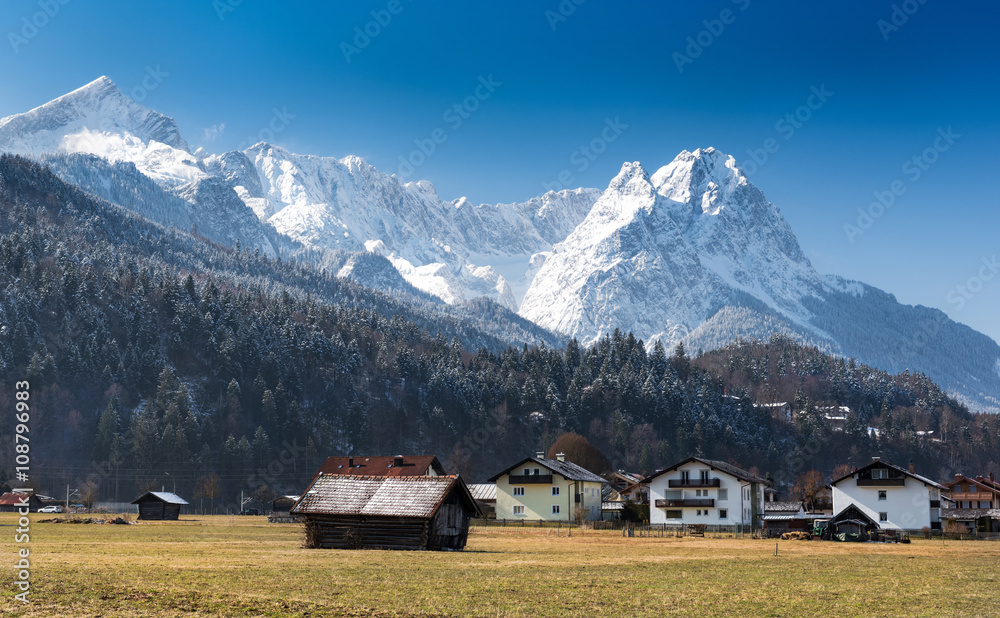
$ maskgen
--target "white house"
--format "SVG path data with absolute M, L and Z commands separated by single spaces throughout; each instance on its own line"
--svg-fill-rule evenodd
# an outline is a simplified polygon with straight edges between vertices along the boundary
M 650 524 L 695 524 L 728 525 L 743 524 L 759 526 L 763 512 L 765 479 L 759 477 L 726 462 L 690 457 L 682 462 L 653 474 L 643 482 L 649 486 Z
M 912 463 L 907 470 L 884 461 L 875 456 L 870 464 L 830 483 L 835 517 L 853 504 L 884 529 L 906 530 L 941 529 L 941 490 L 945 489 L 942 485 L 914 473 Z

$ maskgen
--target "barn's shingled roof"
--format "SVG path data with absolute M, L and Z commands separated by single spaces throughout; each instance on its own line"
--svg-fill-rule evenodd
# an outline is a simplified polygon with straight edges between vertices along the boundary
M 464 493 L 470 503 L 474 501 L 464 482 L 456 476 L 415 477 L 349 476 L 320 474 L 292 510 L 293 514 L 358 515 L 432 518 L 453 487 Z
M 188 505 L 189 503 L 172 492 L 147 492 L 132 502 L 133 505 L 138 503 L 148 496 L 152 496 L 161 501 L 169 504 L 182 505 Z

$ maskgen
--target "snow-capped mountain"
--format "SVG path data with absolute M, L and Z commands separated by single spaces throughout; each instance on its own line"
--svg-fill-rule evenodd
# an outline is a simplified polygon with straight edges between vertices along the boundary
M 0 119 L 0 150 L 44 160 L 62 178 L 98 196 L 129 207 L 157 222 L 166 222 L 186 231 L 192 229 L 216 242 L 233 245 L 238 241 L 246 248 L 259 250 L 270 257 L 276 255 L 275 249 L 258 221 L 231 189 L 207 173 L 198 157 L 192 154 L 173 119 L 143 107 L 124 95 L 108 77 L 101 78 L 28 112 Z
M 589 343 L 615 327 L 670 344 L 679 341 L 721 307 L 744 295 L 757 298 L 792 321 L 807 326 L 809 315 L 801 303 L 802 296 L 816 296 L 823 287 L 821 277 L 813 270 L 781 214 L 744 176 L 732 158 L 711 148 L 683 153 L 650 177 L 638 162 L 625 164 L 582 223 L 552 253 L 533 280 L 520 309 L 523 316 L 547 328 L 577 336 Z
M 889 371 L 917 370 L 925 372 L 971 404 L 1000 410 L 1000 372 L 995 371 L 1000 348 L 991 338 L 948 319 L 940 310 L 902 305 L 893 296 L 871 286 L 817 273 L 798 245 L 796 237 L 776 206 L 749 182 L 733 158 L 710 148 L 682 153 L 651 176 L 637 163 L 625 163 L 581 224 L 553 250 L 532 281 L 520 308 L 521 315 L 544 327 L 576 337 L 589 344 L 616 327 L 650 342 L 658 339 L 669 345 L 683 340 L 689 348 L 715 349 L 738 337 L 767 339 L 772 333 L 782 333 L 837 354 L 850 356 Z
M 188 147 L 173 119 L 145 108 L 123 94 L 109 78 L 103 76 L 90 83 L 28 112 L 0 119 L 0 150 L 25 155 L 87 153 L 96 155 L 113 162 L 131 162 L 143 173 L 164 186 L 173 188 L 207 176 L 199 167 L 197 158 L 188 152 Z
M 712 349 L 739 337 L 767 338 L 775 332 L 891 371 L 922 370 L 957 395 L 980 407 L 1000 410 L 1000 346 L 990 338 L 951 320 L 938 310 L 902 305 L 882 290 L 815 271 L 777 207 L 749 182 L 733 158 L 711 148 L 683 152 L 651 175 L 638 163 L 626 163 L 604 191 L 589 188 L 549 193 L 522 203 L 476 205 L 465 198 L 443 201 L 429 181 L 404 182 L 351 155 L 341 159 L 296 154 L 268 143 L 218 155 L 191 153 L 174 120 L 131 101 L 106 76 L 28 112 L 0 119 L 0 150 L 41 159 L 66 181 L 157 221 L 200 233 L 214 241 L 275 255 L 280 248 L 306 247 L 309 259 L 371 287 L 425 302 L 431 297 L 457 306 L 456 311 L 495 313 L 504 310 L 481 299 L 489 299 L 545 328 L 589 342 L 618 327 L 643 339 Z
M 373 252 L 388 258 L 410 284 L 453 305 L 484 295 L 515 311 L 530 281 L 523 279 L 533 260 L 567 235 L 587 214 L 600 192 L 587 189 L 550 193 L 521 204 L 474 205 L 465 198 L 444 202 L 429 181 L 405 183 L 353 156 L 340 159 L 295 154 L 274 145 L 260 143 L 242 152 L 232 152 L 204 159 L 206 170 L 225 179 L 259 218 L 287 236 L 314 248 Z

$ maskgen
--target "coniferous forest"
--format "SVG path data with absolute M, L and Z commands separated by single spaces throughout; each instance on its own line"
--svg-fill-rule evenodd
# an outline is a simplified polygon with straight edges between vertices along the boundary
M 784 484 L 808 469 L 828 473 L 839 464 L 862 465 L 874 454 L 903 465 L 911 460 L 924 475 L 944 481 L 953 473 L 1000 473 L 1000 417 L 973 413 L 918 372 L 893 375 L 774 336 L 769 342 L 734 342 L 713 352 L 647 347 L 628 333 L 614 332 L 588 348 L 537 330 L 498 306 L 479 303 L 458 310 L 429 301 L 373 291 L 286 256 L 272 259 L 159 225 L 60 182 L 44 166 L 4 155 L 0 169 L 0 409 L 13 410 L 15 381 L 30 381 L 32 474 L 35 490 L 53 493 L 90 483 L 102 501 L 130 501 L 141 491 L 163 487 L 217 508 L 236 508 L 241 494 L 299 493 L 326 455 L 436 454 L 449 470 L 479 482 L 522 457 L 547 448 L 565 431 L 583 434 L 615 467 L 647 473 L 693 454 L 736 462 Z M 0 486 L 12 475 L 13 439 L 0 439 Z M 844 423 L 832 424 L 823 411 L 833 405 L 851 408 Z M 796 412 L 791 419 L 757 403 L 788 402 Z

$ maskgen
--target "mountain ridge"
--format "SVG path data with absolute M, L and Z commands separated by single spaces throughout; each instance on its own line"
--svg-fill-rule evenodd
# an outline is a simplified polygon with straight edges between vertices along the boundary
M 457 307 L 485 297 L 541 327 L 591 343 L 617 327 L 632 332 L 647 343 L 723 344 L 722 337 L 761 337 L 782 332 L 869 363 L 876 358 L 890 370 L 903 366 L 942 377 L 942 383 L 975 404 L 1000 410 L 1000 347 L 992 339 L 922 308 L 903 305 L 877 288 L 816 272 L 780 211 L 750 182 L 734 158 L 711 147 L 685 151 L 651 174 L 638 162 L 626 162 L 604 190 L 580 189 L 551 192 L 521 203 L 476 205 L 468 199 L 442 200 L 428 180 L 405 182 L 352 155 L 340 159 L 296 154 L 268 142 L 220 155 L 191 154 L 173 119 L 143 107 L 122 94 L 110 79 L 103 77 L 35 109 L 0 120 L 0 150 L 49 160 L 58 174 L 93 193 L 163 217 L 163 222 L 196 228 L 217 243 L 242 245 L 273 257 L 282 251 L 372 253 L 388 261 L 406 282 L 405 286 L 381 262 L 357 259 L 338 262 L 337 272 L 397 294 L 413 288 Z M 116 168 L 113 173 L 85 156 L 93 156 Z M 132 193 L 113 190 L 113 183 L 127 183 Z M 151 178 L 163 194 L 141 184 Z M 970 349 L 956 349 L 955 341 L 963 341 Z

